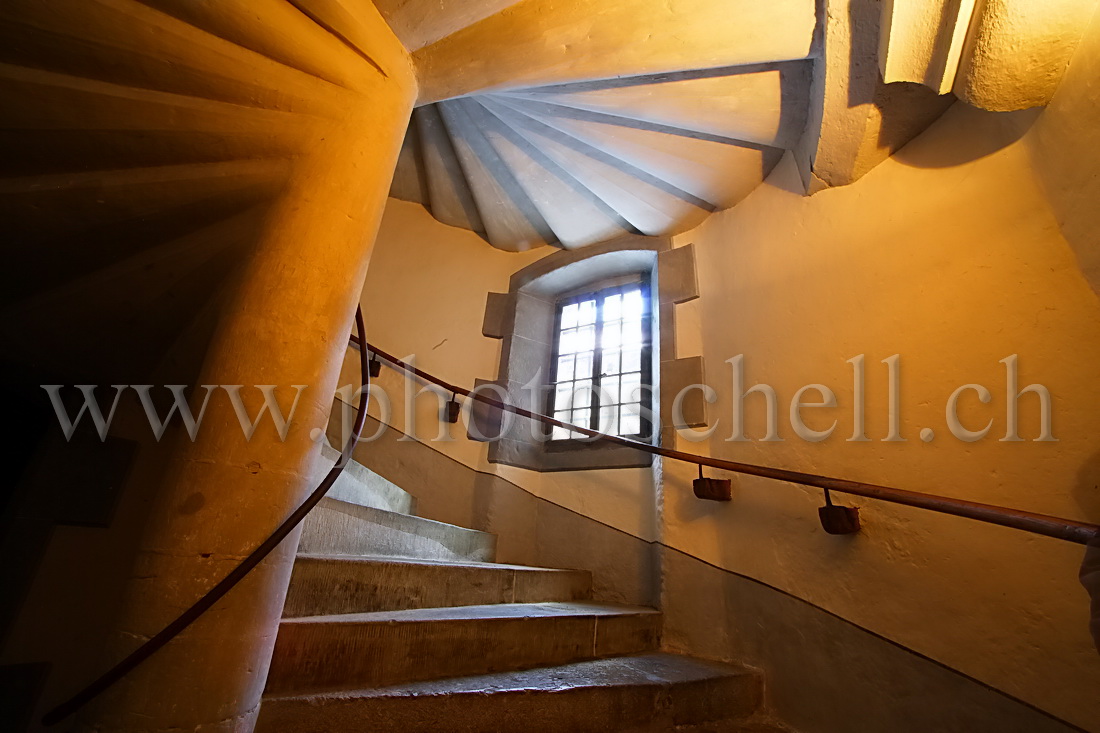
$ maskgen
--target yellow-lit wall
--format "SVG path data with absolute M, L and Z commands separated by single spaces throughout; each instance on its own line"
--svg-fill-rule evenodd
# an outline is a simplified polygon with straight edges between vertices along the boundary
M 1026 143 L 1018 142 L 971 162 L 969 154 L 1030 120 L 1001 118 L 959 107 L 907 148 L 854 185 L 806 198 L 784 189 L 798 180 L 789 160 L 748 200 L 684 236 L 696 245 L 700 265 L 703 342 L 708 377 L 718 393 L 718 428 L 711 440 L 695 447 L 723 457 L 878 483 L 1069 517 L 1100 521 L 1099 376 L 1100 303 L 1084 280 L 1032 174 Z M 767 582 L 1083 726 L 1100 720 L 1100 663 L 1087 632 L 1088 602 L 1076 578 L 1082 548 L 927 512 L 859 500 L 866 529 L 855 538 L 829 538 L 817 527 L 818 492 L 749 478 L 737 479 L 734 503 L 702 510 L 687 492 L 691 472 L 672 465 L 666 472 L 665 541 L 713 563 Z M 780 394 L 780 443 L 730 443 L 731 370 L 724 360 L 744 353 L 747 386 L 766 381 Z M 999 442 L 1005 433 L 1005 367 L 998 360 L 1018 353 L 1022 386 L 1039 381 L 1054 395 L 1054 442 Z M 802 441 L 792 432 L 786 409 L 796 390 L 820 382 L 836 391 L 839 407 L 806 409 L 807 423 L 820 430 L 839 420 L 835 434 L 819 444 Z M 993 395 L 988 406 L 964 397 L 959 416 L 971 430 L 995 421 L 988 438 L 967 444 L 947 433 L 946 400 L 959 385 L 984 384 Z M 852 368 L 845 360 L 864 353 L 867 365 L 867 442 L 848 442 L 852 429 Z M 885 357 L 901 354 L 901 442 L 886 442 L 888 405 Z M 1038 400 L 1030 394 L 1020 400 L 1021 435 L 1038 436 Z M 746 403 L 748 435 L 764 436 L 763 399 L 752 395 Z M 929 444 L 918 437 L 927 426 L 937 434 Z
M 1100 25 L 1093 23 L 1051 107 L 1042 113 L 988 114 L 958 105 L 927 132 L 854 185 L 806 198 L 792 192 L 798 178 L 788 160 L 748 199 L 681 238 L 695 243 L 699 261 L 703 342 L 708 378 L 719 393 L 714 414 L 723 420 L 711 440 L 694 446 L 717 455 L 1100 522 L 1100 302 L 1080 266 L 1097 260 L 1100 113 L 1096 71 L 1100 58 Z M 866 530 L 853 539 L 825 537 L 817 527 L 818 492 L 747 478 L 737 480 L 734 504 L 703 512 L 685 490 L 691 472 L 671 465 L 665 475 L 664 540 L 714 564 L 759 578 L 1084 727 L 1100 722 L 1100 660 L 1087 633 L 1088 601 L 1076 578 L 1082 550 L 1066 543 L 860 499 Z M 746 386 L 765 381 L 779 392 L 782 443 L 729 443 L 730 368 L 724 360 L 745 354 Z M 1005 433 L 1006 374 L 1000 358 L 1019 354 L 1020 386 L 1040 382 L 1052 392 L 1055 442 L 1000 442 Z M 805 409 L 809 426 L 822 429 L 837 418 L 837 433 L 819 444 L 802 441 L 790 430 L 786 407 L 797 388 L 822 382 L 837 392 L 839 407 Z M 984 384 L 993 396 L 984 406 L 971 393 L 961 401 L 960 417 L 973 430 L 994 419 L 989 437 L 967 444 L 947 431 L 945 405 L 954 388 L 970 383 Z M 852 367 L 844 361 L 864 353 L 867 361 L 867 433 L 871 442 L 852 442 Z M 900 353 L 902 443 L 887 442 L 886 357 Z M 1020 399 L 1020 435 L 1033 439 L 1039 432 L 1038 399 L 1028 394 Z M 749 436 L 763 436 L 763 399 L 756 394 L 747 400 Z M 918 437 L 925 426 L 937 434 L 928 444 Z
M 1094 22 L 1048 110 L 997 115 L 957 105 L 921 136 L 854 185 L 803 197 L 789 158 L 748 199 L 676 240 L 695 243 L 702 298 L 682 309 L 682 344 L 698 344 L 718 400 L 710 414 L 719 421 L 712 439 L 679 446 L 715 455 L 1100 522 L 1100 302 L 1086 275 L 1096 278 L 1100 154 L 1099 27 Z M 482 445 L 457 441 L 434 446 L 471 468 L 507 477 L 531 492 L 647 540 L 656 540 L 720 568 L 763 582 L 1078 726 L 1096 730 L 1100 719 L 1100 662 L 1088 634 L 1088 599 L 1076 579 L 1081 547 L 960 519 L 858 499 L 866 529 L 854 538 L 827 537 L 818 525 L 819 491 L 739 477 L 731 505 L 704 505 L 690 495 L 691 470 L 667 462 L 657 491 L 647 470 L 540 475 L 485 463 Z M 462 384 L 495 376 L 500 344 L 479 334 L 486 291 L 505 292 L 509 275 L 548 251 L 504 255 L 465 232 L 439 225 L 418 207 L 391 200 L 364 294 L 373 340 L 399 354 L 415 352 L 426 369 Z M 765 381 L 779 393 L 781 443 L 730 443 L 730 357 L 745 354 L 746 386 Z M 1019 354 L 1020 386 L 1040 382 L 1053 394 L 1053 442 L 1037 442 L 1039 415 L 1035 394 L 1021 397 L 1019 423 L 1025 442 L 1000 442 L 1005 433 L 1005 356 Z M 807 424 L 820 430 L 836 419 L 836 434 L 820 443 L 804 442 L 792 432 L 787 408 L 797 388 L 810 383 L 825 383 L 837 393 L 838 407 L 804 409 Z M 693 627 L 690 610 L 666 621 L 666 644 L 699 654 L 722 647 L 722 629 Z M 972 430 L 994 420 L 988 438 L 963 443 L 948 432 L 944 405 L 954 389 L 970 382 L 987 386 L 993 399 L 983 406 L 971 392 L 960 401 L 960 419 Z M 900 354 L 902 442 L 887 442 L 887 392 L 885 358 Z M 866 355 L 866 442 L 852 442 L 852 356 Z M 749 436 L 763 436 L 763 401 L 757 394 L 747 400 Z M 419 410 L 422 438 L 434 434 L 433 408 L 428 400 Z M 383 381 L 396 396 L 401 383 L 384 371 Z M 936 432 L 931 443 L 919 439 L 923 427 Z M 521 519 L 498 518 L 499 530 Z

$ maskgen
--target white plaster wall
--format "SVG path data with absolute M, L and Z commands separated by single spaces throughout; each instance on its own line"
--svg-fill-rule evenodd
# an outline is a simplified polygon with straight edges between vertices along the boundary
M 692 447 L 728 458 L 895 486 L 1086 520 L 1100 521 L 1100 411 L 1100 304 L 1083 276 L 1033 173 L 1027 142 L 1018 141 L 1035 115 L 993 115 L 957 105 L 926 133 L 854 185 L 806 197 L 794 193 L 799 176 L 790 158 L 739 207 L 712 217 L 684 238 L 694 242 L 699 260 L 703 340 L 707 374 L 720 397 L 715 414 L 726 415 L 711 440 Z M 1093 729 L 1100 720 L 1100 661 L 1088 635 L 1088 601 L 1076 578 L 1082 547 L 918 510 L 859 500 L 866 530 L 852 538 L 829 537 L 818 527 L 819 492 L 747 477 L 735 479 L 735 500 L 727 506 L 703 506 L 689 496 L 691 472 L 673 464 L 665 467 L 664 542 L 718 565 L 767 582 L 1075 723 Z M 782 443 L 730 443 L 731 370 L 723 361 L 744 353 L 748 386 L 765 381 L 779 393 Z M 997 360 L 1019 353 L 1022 386 L 1039 381 L 1054 394 L 1054 433 L 1060 442 L 999 442 L 1005 431 L 1005 368 Z M 791 430 L 786 408 L 799 386 L 822 382 L 836 391 L 839 407 L 806 410 L 808 424 L 821 430 L 837 419 L 836 434 L 819 444 L 802 441 Z M 991 436 L 968 444 L 947 434 L 945 402 L 956 386 L 983 383 L 993 392 L 990 405 L 963 400 L 962 421 L 975 430 L 993 417 Z M 901 354 L 902 442 L 881 442 L 887 433 L 886 367 L 879 361 Z M 851 356 L 867 359 L 867 442 L 847 442 L 853 426 Z M 1021 435 L 1038 436 L 1038 400 L 1031 394 L 1020 400 Z M 749 436 L 764 436 L 763 399 L 754 395 L 747 402 Z M 937 431 L 930 444 L 917 437 L 925 426 Z

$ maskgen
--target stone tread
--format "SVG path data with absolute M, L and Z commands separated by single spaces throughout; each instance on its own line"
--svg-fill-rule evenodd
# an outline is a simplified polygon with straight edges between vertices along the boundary
M 752 676 L 757 673 L 750 668 L 688 657 L 664 652 L 649 653 L 577 662 L 557 666 L 418 682 L 374 688 L 323 693 L 301 696 L 270 696 L 267 700 L 290 699 L 307 699 L 319 704 L 330 701 L 387 697 L 418 697 L 469 694 L 483 695 L 509 691 L 558 692 L 575 688 L 638 685 L 653 685 L 660 686 L 738 676 Z
M 355 625 L 377 623 L 414 623 L 434 621 L 493 620 L 497 619 L 540 618 L 647 616 L 658 617 L 662 614 L 654 608 L 590 602 L 575 602 L 567 603 L 551 602 L 547 603 L 495 604 L 453 607 L 445 607 L 302 617 L 283 619 L 282 625 L 305 624 L 336 624 Z
M 391 564 L 441 566 L 446 567 L 493 570 L 547 573 L 576 573 L 589 571 L 558 568 L 518 565 L 504 563 L 455 560 L 441 560 L 425 558 L 405 557 L 378 555 L 359 555 L 355 556 L 319 553 L 299 553 L 296 558 L 307 560 L 374 564 L 381 563 Z
M 354 460 L 350 460 L 335 483 L 328 492 L 325 498 L 406 515 L 415 515 L 416 500 L 412 495 Z M 341 452 L 323 443 L 321 449 L 322 461 L 317 469 L 315 479 L 318 483 L 340 459 Z
M 374 520 L 380 513 L 397 526 L 430 527 L 442 531 L 479 535 L 486 534 L 480 531 L 425 518 L 363 505 L 335 498 L 326 497 L 317 505 L 322 508 L 340 512 L 370 521 Z
M 469 561 L 448 561 L 382 556 L 307 555 L 298 554 L 284 607 L 284 617 L 314 616 L 452 606 L 468 606 L 489 604 L 586 601 L 591 598 L 592 579 L 589 571 L 555 569 Z
M 587 602 L 552 602 L 427 608 L 286 618 L 281 622 L 266 686 L 271 695 L 293 695 L 370 687 L 567 664 L 571 662 L 655 651 L 660 645 L 661 613 L 651 608 Z
M 782 729 L 758 723 L 763 690 L 761 674 L 748 668 L 658 652 L 649 652 L 528 669 L 308 695 L 266 697 L 257 728 L 257 732 L 330 733 L 368 729 L 375 733 L 425 733 L 445 730 L 466 733 L 513 733 L 522 729 L 567 733 L 779 733 Z
M 398 557 L 465 561 L 490 562 L 494 559 L 496 539 L 492 534 L 406 514 L 361 505 L 332 498 L 324 498 L 305 520 L 298 551 L 304 554 L 357 557 L 382 555 Z

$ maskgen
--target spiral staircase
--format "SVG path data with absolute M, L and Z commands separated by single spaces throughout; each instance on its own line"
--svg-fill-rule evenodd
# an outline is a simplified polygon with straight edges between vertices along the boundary
M 519 251 L 541 246 L 582 247 L 627 233 L 664 236 L 692 228 L 712 212 L 733 206 L 761 183 L 783 155 L 794 155 L 808 190 L 850 182 L 926 126 L 951 101 L 932 92 L 897 88 L 886 94 L 876 68 L 878 14 L 856 3 L 803 0 L 605 0 L 301 0 L 5 0 L 0 5 L 0 214 L 5 226 L 5 266 L 0 269 L 0 337 L 8 346 L 3 369 L 28 383 L 192 383 L 223 310 L 233 306 L 234 287 L 262 239 L 273 208 L 286 200 L 295 174 L 333 127 L 363 124 L 363 136 L 376 135 L 368 118 L 349 118 L 348 110 L 363 100 L 363 79 L 400 73 L 375 61 L 369 32 L 384 18 L 412 57 L 421 91 L 393 175 L 392 196 L 422 204 L 441 222 L 475 232 L 497 249 Z M 696 688 L 737 675 L 701 665 L 648 673 L 625 662 L 577 668 L 578 679 L 598 680 L 615 668 L 634 681 L 625 687 L 647 699 L 662 699 L 671 679 Z M 515 568 L 478 566 L 469 571 L 497 578 L 518 572 Z M 417 564 L 416 588 L 432 585 L 431 562 Z M 549 603 L 587 601 L 571 592 L 536 598 Z M 631 651 L 656 656 L 654 636 Z M 508 680 L 519 696 L 529 683 L 521 675 Z M 588 618 L 603 612 L 585 606 L 572 615 Z M 357 565 L 397 562 L 372 556 Z

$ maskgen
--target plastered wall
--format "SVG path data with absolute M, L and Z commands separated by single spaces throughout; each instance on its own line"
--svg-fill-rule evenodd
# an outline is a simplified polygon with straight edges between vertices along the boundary
M 992 115 L 958 105 L 924 134 L 856 184 L 807 198 L 794 193 L 797 172 L 788 160 L 738 208 L 714 216 L 685 238 L 695 243 L 700 261 L 702 339 L 708 375 L 727 375 L 717 381 L 717 413 L 732 414 L 731 357 L 745 354 L 746 387 L 764 381 L 779 393 L 781 442 L 729 442 L 731 418 L 697 449 L 725 457 L 1100 522 L 1100 417 L 1099 412 L 1100 308 L 1032 165 L 1036 131 L 1055 127 L 1034 114 Z M 670 465 L 665 474 L 663 522 L 666 543 L 721 567 L 768 583 L 1089 730 L 1100 725 L 1100 662 L 1088 634 L 1088 601 L 1076 578 L 1083 548 L 967 521 L 858 499 L 866 529 L 854 538 L 829 537 L 817 525 L 818 492 L 738 477 L 732 505 L 702 507 L 686 493 L 691 473 Z M 1006 433 L 1006 366 L 998 360 L 1018 354 L 1021 387 L 1038 381 L 1053 395 L 1053 442 L 1034 442 L 1040 431 L 1039 399 L 1029 394 L 1019 400 L 1020 442 L 1000 442 Z M 806 442 L 794 434 L 787 412 L 796 390 L 812 382 L 825 384 L 837 393 L 838 407 L 804 409 L 808 426 L 822 431 L 836 419 L 836 433 L 820 443 Z M 958 386 L 973 383 L 988 387 L 992 401 L 982 405 L 972 393 L 959 402 L 961 423 L 976 431 L 992 418 L 993 428 L 985 439 L 965 443 L 948 433 L 946 400 Z M 866 355 L 866 442 L 853 442 L 853 371 L 846 359 Z M 905 442 L 883 442 L 889 433 L 887 368 L 879 361 L 900 354 L 900 432 Z M 764 400 L 756 394 L 746 401 L 747 435 L 765 436 Z M 919 437 L 925 427 L 936 433 L 929 443 Z M 672 613 L 669 627 L 675 640 L 678 619 Z
M 959 103 L 917 139 L 854 185 L 802 197 L 793 161 L 785 160 L 756 193 L 676 240 L 695 244 L 702 297 L 678 321 L 680 343 L 705 357 L 705 372 L 719 399 L 709 409 L 718 422 L 713 436 L 678 447 L 740 460 L 861 480 L 1091 521 L 1100 521 L 1100 299 L 1096 297 L 1098 78 L 1100 35 L 1094 23 L 1049 109 L 1007 114 L 979 112 Z M 456 426 L 453 441 L 431 446 L 469 469 L 501 477 L 535 496 L 674 551 L 677 562 L 662 561 L 667 646 L 696 654 L 748 660 L 769 669 L 772 703 L 804 730 L 1018 730 L 1100 729 L 1100 662 L 1088 633 L 1088 599 L 1076 578 L 1083 548 L 974 522 L 865 500 L 836 499 L 860 506 L 865 530 L 855 537 L 828 537 L 817 522 L 820 492 L 752 478 L 735 478 L 732 504 L 703 504 L 690 495 L 691 470 L 671 463 L 649 469 L 541 474 L 486 463 L 483 446 L 466 440 Z M 513 255 L 494 251 L 472 235 L 436 223 L 416 205 L 391 201 L 363 294 L 371 338 L 391 353 L 416 353 L 421 366 L 460 385 L 495 376 L 499 344 L 479 333 L 486 291 L 504 291 L 509 276 L 549 250 Z M 529 531 L 518 509 L 478 506 L 477 492 L 438 487 L 420 507 L 446 521 L 468 518 L 505 535 Z M 730 357 L 744 354 L 746 387 L 764 381 L 779 394 L 779 442 L 764 442 L 764 400 L 756 394 L 745 401 L 747 442 L 730 442 L 732 400 Z M 1006 356 L 1018 356 L 1020 387 L 1039 382 L 1051 393 L 1054 442 L 1040 442 L 1040 401 L 1033 393 L 1019 398 L 1019 442 L 1006 442 Z M 836 392 L 837 408 L 804 408 L 805 424 L 820 431 L 836 420 L 835 434 L 820 442 L 804 442 L 792 430 L 788 405 L 800 386 L 822 383 Z M 944 407 L 954 389 L 980 383 L 991 392 L 986 405 L 971 390 L 959 400 L 959 419 L 971 430 L 993 423 L 987 438 L 965 443 L 950 434 Z M 853 441 L 853 359 L 863 354 L 865 365 L 865 441 Z M 842 636 L 846 674 L 818 674 L 811 688 L 791 660 L 811 656 L 826 668 Z M 883 441 L 890 431 L 886 358 L 898 354 L 900 441 Z M 737 581 L 719 594 L 715 574 L 769 585 L 776 593 L 746 606 Z M 436 435 L 435 403 L 424 397 L 417 404 L 419 438 Z M 752 641 L 772 611 L 788 649 Z M 779 597 L 803 601 L 818 621 L 802 635 L 800 613 L 782 611 Z M 385 369 L 381 382 L 399 403 L 403 382 Z M 862 728 L 850 717 L 862 708 L 870 711 Z M 401 408 L 390 424 L 405 427 Z M 864 697 L 860 706 L 835 702 Z M 907 662 L 889 662 L 901 649 Z

